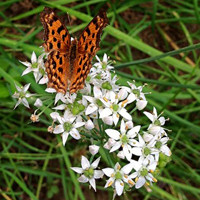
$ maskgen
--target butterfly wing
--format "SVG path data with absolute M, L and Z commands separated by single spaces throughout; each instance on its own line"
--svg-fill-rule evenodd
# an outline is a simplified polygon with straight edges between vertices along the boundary
M 99 45 L 100 41 L 100 37 L 102 33 L 103 28 L 108 24 L 108 19 L 105 11 L 100 11 L 87 26 L 82 33 L 79 39 L 77 48 L 78 50 L 77 54 L 76 59 L 73 65 L 73 71 L 71 79 L 70 88 L 70 93 L 73 93 L 80 89 L 84 88 L 84 82 L 92 66 L 91 62 L 96 53 L 100 48 Z
M 41 12 L 40 17 L 42 23 L 44 28 L 45 33 L 44 34 L 44 39 L 45 43 L 43 45 L 45 49 L 45 51 L 49 52 L 53 50 L 55 50 L 66 53 L 66 51 L 69 51 L 71 42 L 71 38 L 69 33 L 68 31 L 61 21 L 56 15 L 53 10 L 49 8 L 45 8 L 43 12 Z
M 54 88 L 58 92 L 66 93 L 68 83 L 67 82 L 70 75 L 70 66 L 69 59 L 71 40 L 70 35 L 68 31 L 61 21 L 56 15 L 53 10 L 49 8 L 45 8 L 43 12 L 41 13 L 40 17 L 45 31 L 44 36 L 44 41 L 45 41 L 43 45 L 45 49 L 45 51 L 49 53 L 47 60 L 45 63 L 45 65 L 49 80 L 48 87 L 50 87 Z

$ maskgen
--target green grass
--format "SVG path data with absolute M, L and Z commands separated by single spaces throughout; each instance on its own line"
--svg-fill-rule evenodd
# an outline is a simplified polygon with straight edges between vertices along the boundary
M 63 0 L 48 1 L 40 0 L 33 1 L 30 9 L 23 7 L 23 1 L 17 0 L 9 0 L 0 3 L 0 102 L 0 194 L 1 198 L 8 200 L 29 199 L 48 199 L 48 195 L 65 199 L 88 199 L 88 190 L 90 199 L 94 199 L 102 193 L 108 199 L 112 199 L 112 189 L 104 191 L 103 184 L 97 187 L 97 193 L 87 189 L 88 185 L 80 184 L 77 180 L 77 176 L 69 167 L 79 165 L 81 153 L 85 153 L 86 145 L 83 143 L 75 145 L 69 142 L 64 148 L 61 143 L 61 138 L 47 132 L 46 128 L 49 124 L 49 116 L 50 110 L 46 109 L 45 113 L 38 124 L 31 123 L 29 118 L 33 110 L 28 110 L 21 106 L 13 111 L 15 102 L 11 97 L 15 90 L 14 83 L 24 84 L 31 83 L 33 93 L 44 93 L 44 87 L 35 83 L 32 75 L 20 76 L 24 68 L 19 62 L 18 58 L 30 59 L 31 54 L 34 50 L 38 56 L 41 52 L 39 47 L 42 43 L 41 36 L 37 35 L 43 30 L 38 16 L 45 6 L 56 8 L 59 15 L 69 16 L 77 19 L 71 26 L 67 25 L 72 35 L 78 35 L 78 31 L 82 30 L 104 4 L 109 5 L 107 13 L 110 23 L 102 35 L 101 50 L 97 53 L 100 57 L 106 52 L 116 63 L 116 72 L 120 78 L 120 83 L 123 84 L 134 79 L 138 84 L 149 83 L 145 90 L 152 93 L 146 96 L 149 102 L 147 109 L 151 109 L 154 105 L 160 112 L 164 110 L 164 116 L 171 118 L 166 127 L 173 131 L 169 133 L 172 154 L 172 160 L 162 171 L 158 180 L 158 184 L 152 187 L 152 192 L 148 193 L 145 189 L 137 190 L 127 194 L 127 199 L 184 199 L 200 199 L 200 172 L 199 168 L 200 164 L 200 85 L 199 52 L 200 44 L 198 44 L 200 36 L 200 6 L 198 0 L 188 0 L 160 1 L 156 0 L 152 1 L 145 0 L 121 1 L 112 2 L 95 0 L 87 1 Z M 137 23 L 127 22 L 122 15 L 129 11 L 135 13 L 133 19 L 141 18 Z M 179 50 L 173 49 L 164 34 L 171 37 L 173 43 L 179 46 Z M 112 163 L 102 150 L 101 155 L 105 163 Z M 23 8 L 21 12 L 13 14 L 14 8 Z M 194 62 L 195 66 L 188 65 L 187 58 Z M 134 122 L 141 122 L 144 118 L 136 118 Z M 59 190 L 59 195 L 52 192 Z M 151 37 L 149 41 L 145 37 Z M 184 53 L 183 57 L 178 55 Z

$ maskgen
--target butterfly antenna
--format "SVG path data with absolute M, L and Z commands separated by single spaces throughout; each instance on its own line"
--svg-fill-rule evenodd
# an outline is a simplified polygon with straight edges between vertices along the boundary
M 68 13 L 67 12 L 67 16 L 70 27 L 72 24 L 71 23 L 71 19 Z

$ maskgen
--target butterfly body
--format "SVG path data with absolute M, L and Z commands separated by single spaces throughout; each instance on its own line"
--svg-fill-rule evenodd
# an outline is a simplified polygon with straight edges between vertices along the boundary
M 68 88 L 70 93 L 73 93 L 83 88 L 84 86 L 84 82 L 92 66 L 91 62 L 96 53 L 99 49 L 100 36 L 104 27 L 108 24 L 108 20 L 105 12 L 103 11 L 99 12 L 96 17 L 92 20 L 84 30 L 80 36 L 79 39 L 75 38 L 71 41 L 70 34 L 61 21 L 56 15 L 53 10 L 49 8 L 45 8 L 45 9 L 41 14 L 41 21 L 45 30 L 44 41 L 46 42 L 43 44 L 45 51 L 49 53 L 45 65 L 49 80 L 48 87 L 54 88 L 57 92 L 61 92 L 65 94 Z

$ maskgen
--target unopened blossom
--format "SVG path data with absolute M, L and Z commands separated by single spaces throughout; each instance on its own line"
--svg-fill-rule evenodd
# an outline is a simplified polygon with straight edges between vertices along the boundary
M 145 111 L 144 114 L 151 120 L 152 124 L 149 125 L 148 129 L 149 133 L 153 134 L 154 135 L 165 132 L 163 127 L 162 127 L 165 123 L 166 119 L 164 117 L 160 117 L 160 116 L 162 113 L 159 115 L 157 115 L 157 111 L 155 107 L 153 109 L 153 114 L 150 113 Z
M 124 121 L 124 120 L 121 121 L 120 132 L 116 130 L 112 129 L 106 129 L 105 131 L 109 137 L 115 140 L 117 142 L 115 142 L 110 150 L 110 152 L 113 152 L 117 150 L 121 147 L 125 157 L 126 157 L 127 160 L 130 160 L 132 155 L 132 151 L 131 151 L 133 144 L 134 146 L 135 139 L 133 139 L 138 133 L 140 129 L 140 126 L 136 126 L 127 131 L 126 128 Z
M 27 83 L 24 87 L 20 87 L 15 84 L 17 91 L 18 92 L 16 92 L 11 96 L 14 98 L 18 99 L 18 100 L 14 108 L 15 109 L 21 102 L 25 107 L 29 108 L 29 104 L 27 100 L 27 98 L 31 97 L 32 96 L 34 95 L 29 93 L 28 94 L 28 90 L 30 86 L 30 82 L 28 85 Z
M 34 104 L 34 106 L 38 107 L 38 108 L 42 106 L 43 104 L 41 100 L 42 99 L 37 98 Z
M 135 179 L 136 185 L 135 183 L 135 188 L 137 189 L 141 188 L 146 182 L 146 185 L 149 185 L 149 183 L 151 184 L 153 182 L 157 182 L 157 181 L 153 176 L 152 174 L 156 168 L 157 164 L 157 162 L 153 159 L 147 162 L 142 158 L 141 157 L 138 161 L 132 160 L 131 162 L 131 166 L 134 168 L 135 172 L 130 175 L 131 180 L 132 179 Z
M 135 183 L 134 182 L 130 177 L 129 174 L 131 172 L 132 168 L 132 164 L 128 164 L 121 168 L 120 164 L 118 163 L 116 163 L 114 169 L 112 168 L 108 168 L 102 169 L 102 170 L 106 176 L 110 177 L 109 178 L 106 183 L 105 188 L 110 187 L 110 186 L 114 187 L 117 194 L 119 196 L 123 193 L 124 187 L 124 185 L 126 182 L 129 186 L 130 187 L 134 186 Z
M 92 120 L 90 119 L 86 122 L 85 123 L 85 128 L 89 130 L 92 130 L 94 128 L 94 124 Z
M 99 149 L 100 147 L 96 145 L 90 145 L 89 147 L 89 151 L 92 155 L 96 155 L 99 151 Z
M 78 167 L 71 167 L 72 170 L 81 175 L 80 176 L 78 179 L 80 183 L 81 182 L 84 183 L 89 182 L 93 189 L 96 191 L 96 183 L 95 179 L 99 179 L 103 177 L 104 173 L 100 170 L 96 170 L 96 169 L 98 166 L 100 159 L 100 157 L 98 158 L 91 164 L 90 163 L 86 157 L 82 156 L 81 163 L 82 168 Z
M 62 138 L 63 144 L 64 146 L 67 140 L 69 135 L 71 135 L 74 139 L 79 140 L 81 137 L 79 133 L 78 128 L 84 125 L 86 123 L 82 122 L 81 117 L 75 118 L 77 117 L 73 117 L 73 115 L 67 110 L 66 110 L 63 117 L 57 117 L 58 120 L 60 124 L 55 127 L 53 132 L 54 134 L 58 134 L 62 133 Z

